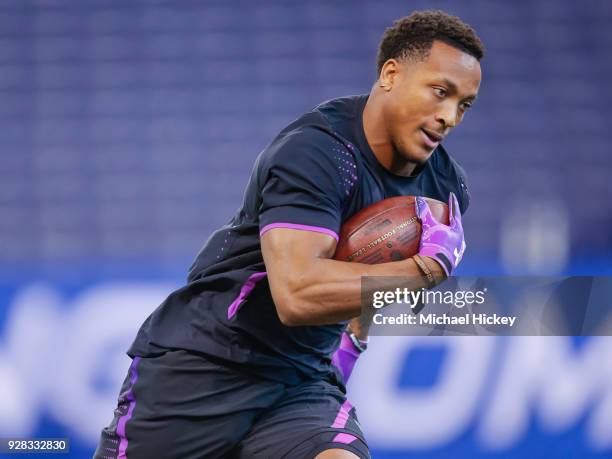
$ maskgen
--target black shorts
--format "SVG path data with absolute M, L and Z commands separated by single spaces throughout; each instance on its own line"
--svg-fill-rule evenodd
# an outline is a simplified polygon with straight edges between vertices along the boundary
M 272 458 L 311 459 L 324 450 L 335 448 L 349 450 L 361 458 L 370 458 L 369 451 L 358 423 L 355 411 L 339 388 L 326 381 L 310 380 L 296 386 L 290 386 L 249 375 L 200 355 L 174 349 L 158 357 L 134 358 L 122 387 L 112 423 L 103 430 L 94 458 L 113 459 L 127 457 L 131 459 L 170 458 Z

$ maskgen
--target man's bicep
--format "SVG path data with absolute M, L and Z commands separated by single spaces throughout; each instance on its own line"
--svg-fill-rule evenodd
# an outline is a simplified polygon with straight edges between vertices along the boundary
M 309 263 L 322 258 L 331 258 L 334 254 L 337 242 L 333 236 L 324 232 L 277 227 L 269 230 L 261 235 L 261 249 L 268 274 L 270 277 L 270 270 L 280 268 L 285 272 L 299 271 L 307 268 Z
M 261 235 L 261 248 L 272 295 L 278 311 L 281 316 L 292 303 L 292 295 L 303 286 L 305 280 L 315 267 L 316 261 L 325 258 L 331 258 L 334 254 L 337 242 L 335 236 L 322 232 L 284 228 L 272 228 Z

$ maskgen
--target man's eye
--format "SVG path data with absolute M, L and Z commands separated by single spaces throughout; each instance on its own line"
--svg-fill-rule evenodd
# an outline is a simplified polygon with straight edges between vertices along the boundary
M 445 89 L 440 87 L 434 87 L 433 89 L 437 96 L 441 97 L 445 97 L 447 93 Z
M 461 109 L 465 111 L 466 110 L 470 109 L 472 107 L 472 103 L 466 102 L 465 102 L 461 104 Z

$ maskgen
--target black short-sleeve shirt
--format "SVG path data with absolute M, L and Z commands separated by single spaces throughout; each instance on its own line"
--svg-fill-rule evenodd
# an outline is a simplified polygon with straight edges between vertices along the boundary
M 326 233 L 336 238 L 343 222 L 359 210 L 385 198 L 402 195 L 420 195 L 447 202 L 450 191 L 457 195 L 462 213 L 468 208 L 469 198 L 464 172 L 440 145 L 426 162 L 411 178 L 394 175 L 381 166 L 368 144 L 363 129 L 362 116 L 368 95 L 341 98 L 324 102 L 283 129 L 257 158 L 240 208 L 228 224 L 213 233 L 202 248 L 190 269 L 187 285 L 171 294 L 145 321 L 128 353 L 132 356 L 147 356 L 178 348 L 203 353 L 260 376 L 293 385 L 310 378 L 335 378 L 330 359 L 338 344 L 345 323 L 317 326 L 286 327 L 280 322 L 270 291 L 260 245 L 260 235 L 271 228 L 285 227 Z

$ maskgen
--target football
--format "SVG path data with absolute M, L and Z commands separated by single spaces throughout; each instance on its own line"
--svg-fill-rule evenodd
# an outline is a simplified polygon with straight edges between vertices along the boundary
M 416 216 L 415 207 L 415 196 L 399 196 L 380 201 L 360 211 L 354 215 L 342 225 L 334 259 L 344 261 L 375 264 L 401 260 L 412 257 L 418 252 L 421 232 L 421 224 Z M 442 223 L 449 224 L 449 214 L 447 204 L 430 198 L 425 198 L 435 218 Z

